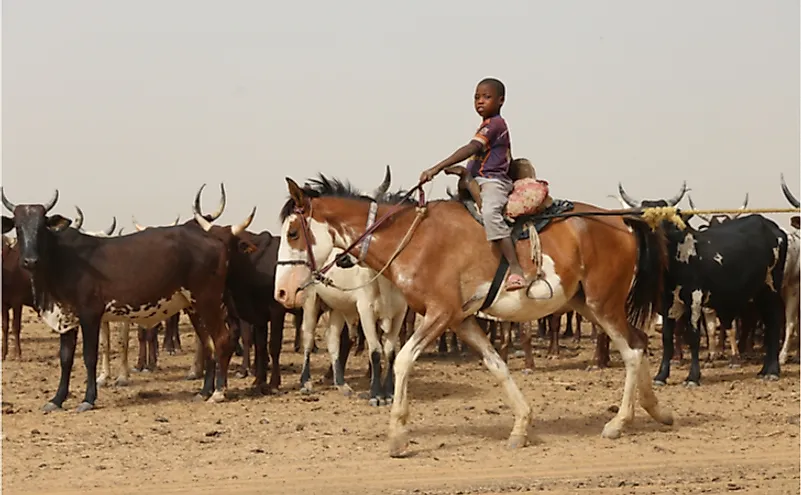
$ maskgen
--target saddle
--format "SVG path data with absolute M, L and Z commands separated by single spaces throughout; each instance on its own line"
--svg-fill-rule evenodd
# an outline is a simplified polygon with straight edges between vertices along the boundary
M 514 218 L 504 217 L 505 221 L 512 227 L 511 237 L 514 243 L 524 239 L 530 239 L 531 249 L 531 260 L 537 268 L 537 279 L 542 275 L 542 254 L 538 233 L 545 229 L 552 221 L 548 216 L 573 210 L 574 205 L 570 200 L 553 199 L 548 193 L 535 212 Z M 464 166 L 450 166 L 443 171 L 450 175 L 455 175 L 459 177 L 456 195 L 448 190 L 450 197 L 459 200 L 477 222 L 482 225 L 480 187 Z M 510 163 L 509 175 L 513 182 L 536 177 L 534 168 L 530 161 L 524 158 L 517 158 Z

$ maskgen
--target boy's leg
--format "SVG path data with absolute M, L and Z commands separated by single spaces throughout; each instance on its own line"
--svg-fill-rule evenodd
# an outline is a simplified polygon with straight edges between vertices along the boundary
M 505 221 L 503 217 L 503 211 L 512 190 L 512 182 L 495 179 L 489 180 L 478 180 L 481 189 L 482 207 L 482 216 L 488 240 L 498 245 L 502 253 L 509 263 L 510 267 L 510 273 L 507 279 L 506 291 L 517 290 L 525 287 L 525 281 L 523 271 L 518 260 L 514 244 L 510 237 L 511 228 Z

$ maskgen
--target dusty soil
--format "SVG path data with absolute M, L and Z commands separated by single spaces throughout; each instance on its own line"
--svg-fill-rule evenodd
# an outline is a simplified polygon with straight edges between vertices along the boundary
M 131 386 L 101 388 L 96 410 L 80 414 L 73 412 L 84 393 L 85 373 L 79 348 L 65 411 L 45 415 L 39 410 L 56 390 L 59 372 L 57 335 L 44 328 L 28 311 L 23 332 L 23 360 L 2 363 L 2 487 L 4 493 L 349 493 L 497 493 L 530 491 L 540 493 L 752 493 L 799 493 L 799 365 L 784 366 L 781 381 L 766 383 L 756 378 L 758 363 L 731 370 L 723 362 L 703 371 L 702 387 L 689 390 L 680 385 L 688 367 L 675 365 L 671 384 L 656 391 L 661 401 L 673 408 L 677 423 L 671 428 L 654 423 L 638 406 L 635 421 L 618 441 L 602 439 L 599 434 L 621 400 L 623 372 L 618 355 L 613 355 L 613 368 L 601 371 L 585 371 L 593 352 L 589 338 L 578 345 L 564 338 L 561 360 L 544 360 L 545 343 L 537 339 L 536 371 L 524 376 L 520 357 L 509 358 L 513 376 L 534 408 L 533 446 L 511 452 L 504 447 L 514 419 L 502 401 L 502 392 L 476 357 L 421 356 L 410 381 L 412 455 L 404 459 L 389 459 L 387 443 L 388 408 L 370 408 L 364 401 L 321 386 L 313 397 L 298 393 L 300 356 L 292 351 L 291 330 L 284 344 L 284 394 L 253 398 L 244 393 L 253 378 L 230 378 L 229 400 L 221 405 L 191 402 L 201 382 L 184 380 L 194 347 L 192 328 L 181 320 L 182 355 L 160 355 L 160 369 L 154 373 L 134 374 Z M 357 393 L 367 389 L 365 357 L 352 358 L 345 376 Z M 313 357 L 313 375 L 320 378 L 328 361 L 322 352 Z M 652 375 L 658 356 L 651 356 Z

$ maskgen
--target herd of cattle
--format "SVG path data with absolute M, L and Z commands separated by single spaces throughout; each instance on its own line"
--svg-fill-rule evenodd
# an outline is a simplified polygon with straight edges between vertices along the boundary
M 331 362 L 328 376 L 346 395 L 352 391 L 343 378 L 346 361 L 354 343 L 369 350 L 370 405 L 391 402 L 393 386 L 392 369 L 381 380 L 381 358 L 393 343 L 381 334 L 404 335 L 414 327 L 415 315 L 389 281 L 359 263 L 333 267 L 328 275 L 335 285 L 313 284 L 302 309 L 288 310 L 275 299 L 275 275 L 281 238 L 266 231 L 257 234 L 247 231 L 257 208 L 240 224 L 222 227 L 214 224 L 227 204 L 223 185 L 219 208 L 212 214 L 203 214 L 199 203 L 203 187 L 195 195 L 192 220 L 163 227 L 144 227 L 134 222 L 136 232 L 115 235 L 116 219 L 107 231 L 82 231 L 83 215 L 79 208 L 75 220 L 51 212 L 58 202 L 58 192 L 45 204 L 14 204 L 2 193 L 2 205 L 14 215 L 3 217 L 3 339 L 2 358 L 7 359 L 10 322 L 15 340 L 14 357 L 21 358 L 20 334 L 22 306 L 30 306 L 60 337 L 61 374 L 58 389 L 43 410 L 59 410 L 67 396 L 79 326 L 87 375 L 86 393 L 77 411 L 91 410 L 97 400 L 97 385 L 110 381 L 110 323 L 118 324 L 122 333 L 119 384 L 128 383 L 128 324 L 138 325 L 139 353 L 135 370 L 155 370 L 158 330 L 164 328 L 164 349 L 171 354 L 181 349 L 177 318 L 184 311 L 194 327 L 198 344 L 189 378 L 204 378 L 200 396 L 214 402 L 224 400 L 230 361 L 237 347 L 242 355 L 241 376 L 250 370 L 250 347 L 254 346 L 254 388 L 265 394 L 281 387 L 280 356 L 286 314 L 295 315 L 295 351 L 304 350 L 301 391 L 311 391 L 310 357 L 314 350 L 314 331 L 324 313 L 327 317 L 327 347 Z M 664 279 L 665 303 L 661 309 L 662 361 L 654 382 L 663 385 L 669 377 L 671 361 L 685 342 L 690 347 L 691 365 L 685 384 L 699 385 L 701 372 L 699 354 L 701 335 L 706 334 L 711 359 L 723 354 L 728 330 L 737 329 L 730 337 L 732 365 L 753 347 L 754 335 L 762 335 L 765 362 L 760 374 L 769 379 L 779 377 L 779 366 L 787 361 L 799 322 L 799 216 L 793 216 L 789 233 L 757 213 L 698 217 L 705 223 L 700 228 L 666 229 L 669 259 Z M 507 358 L 514 327 L 518 327 L 527 370 L 533 366 L 531 354 L 531 325 L 497 321 L 481 318 L 487 332 L 500 337 L 502 358 Z M 686 195 L 686 184 L 676 196 L 665 200 L 636 200 L 620 186 L 616 197 L 626 207 L 676 206 Z M 550 354 L 557 354 L 561 311 L 539 321 L 541 334 L 551 333 Z M 595 366 L 609 365 L 609 337 L 592 329 L 596 343 Z M 383 183 L 368 195 L 378 202 L 391 202 L 400 195 L 389 193 L 389 167 Z M 793 208 L 800 204 L 781 177 L 781 190 Z M 572 312 L 567 313 L 568 334 L 580 335 L 580 317 L 573 331 Z M 448 350 L 445 334 L 440 340 L 440 350 Z M 98 376 L 98 355 L 101 348 L 103 358 Z M 718 336 L 717 342 L 709 345 L 709 334 Z M 4 235 L 16 229 L 15 239 Z M 343 251 L 334 249 L 332 259 Z

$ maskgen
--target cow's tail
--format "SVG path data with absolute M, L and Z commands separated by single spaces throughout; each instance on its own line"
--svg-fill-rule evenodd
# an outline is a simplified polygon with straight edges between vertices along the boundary
M 668 258 L 666 237 L 662 228 L 652 229 L 647 223 L 638 218 L 624 218 L 624 222 L 631 227 L 637 240 L 638 250 L 637 266 L 633 282 L 627 297 L 626 307 L 629 323 L 642 330 L 660 310 L 663 288 L 663 284 Z

